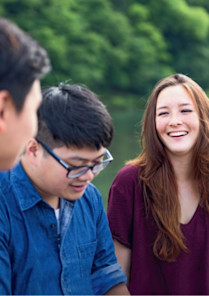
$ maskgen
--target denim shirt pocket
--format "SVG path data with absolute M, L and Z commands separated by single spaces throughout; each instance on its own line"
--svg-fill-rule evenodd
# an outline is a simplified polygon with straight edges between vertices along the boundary
M 79 259 L 80 270 L 81 276 L 82 277 L 90 276 L 91 274 L 92 267 L 97 245 L 97 240 L 95 241 L 84 244 L 78 245 L 77 248 Z

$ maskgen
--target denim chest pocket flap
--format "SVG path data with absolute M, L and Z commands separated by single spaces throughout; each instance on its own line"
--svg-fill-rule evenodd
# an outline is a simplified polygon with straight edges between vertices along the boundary
M 85 258 L 95 254 L 96 246 L 97 246 L 97 242 L 95 239 L 95 241 L 83 244 L 77 246 L 77 249 L 79 256 L 80 259 L 85 259 Z
M 97 241 L 94 241 L 89 243 L 78 245 L 77 248 L 78 254 L 80 267 L 81 277 L 90 276 L 91 274 L 92 267 L 97 245 Z

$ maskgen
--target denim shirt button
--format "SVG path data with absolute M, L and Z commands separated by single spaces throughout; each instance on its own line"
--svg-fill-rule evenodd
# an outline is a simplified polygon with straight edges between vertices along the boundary
M 54 228 L 55 228 L 56 225 L 54 223 L 49 226 L 53 229 Z

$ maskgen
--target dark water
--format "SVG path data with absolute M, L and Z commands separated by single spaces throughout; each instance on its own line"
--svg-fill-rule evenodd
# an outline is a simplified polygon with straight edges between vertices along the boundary
M 114 158 L 113 162 L 92 181 L 97 187 L 100 191 L 102 195 L 105 208 L 106 208 L 107 202 L 108 192 L 113 180 L 119 169 L 123 167 L 126 161 L 137 156 L 140 151 L 139 137 L 140 135 L 141 121 L 143 110 L 121 110 L 117 111 L 110 111 L 113 119 L 115 130 L 115 135 L 112 143 L 109 149 Z

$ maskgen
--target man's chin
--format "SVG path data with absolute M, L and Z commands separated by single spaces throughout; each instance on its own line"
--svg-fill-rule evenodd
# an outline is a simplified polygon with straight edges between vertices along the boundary
M 83 192 L 78 194 L 78 193 L 71 195 L 70 195 L 64 198 L 70 201 L 75 201 L 80 199 L 83 195 L 85 191 L 83 191 Z

